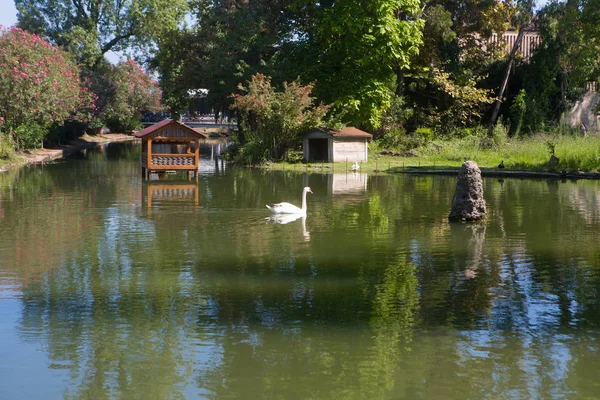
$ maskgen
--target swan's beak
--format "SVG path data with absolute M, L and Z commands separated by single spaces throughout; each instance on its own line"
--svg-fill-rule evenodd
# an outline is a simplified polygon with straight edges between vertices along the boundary
M 311 189 L 307 189 L 309 190 L 307 192 L 312 194 L 313 193 Z

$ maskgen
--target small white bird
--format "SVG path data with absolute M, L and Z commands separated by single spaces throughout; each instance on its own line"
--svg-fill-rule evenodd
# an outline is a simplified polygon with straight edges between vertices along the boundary
M 306 193 L 313 193 L 310 187 L 306 187 L 303 189 L 302 200 L 302 209 L 288 202 L 284 202 L 267 205 L 266 206 L 270 211 L 276 214 L 299 214 L 306 215 L 307 206 L 306 205 Z
M 351 168 L 352 171 L 358 171 L 360 168 L 360 166 L 356 160 Z

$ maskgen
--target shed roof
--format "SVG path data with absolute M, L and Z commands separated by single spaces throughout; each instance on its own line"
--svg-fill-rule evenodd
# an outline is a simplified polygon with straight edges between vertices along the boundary
M 204 139 L 208 138 L 208 135 L 197 131 L 179 121 L 168 119 L 166 119 L 157 123 L 147 127 L 133 134 L 135 137 L 142 138 L 146 136 L 154 133 L 170 125 L 175 125 L 181 128 L 185 131 L 192 135 L 196 136 L 199 138 Z
M 322 128 L 316 129 L 316 131 L 323 132 L 331 136 L 336 137 L 344 137 L 367 138 L 372 138 L 372 135 L 364 131 L 358 129 L 354 127 L 345 127 L 339 130 L 334 129 Z

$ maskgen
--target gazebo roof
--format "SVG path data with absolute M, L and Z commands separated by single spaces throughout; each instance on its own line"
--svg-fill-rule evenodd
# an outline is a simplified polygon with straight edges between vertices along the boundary
M 171 125 L 183 130 L 186 136 L 196 137 L 202 139 L 208 138 L 208 135 L 197 131 L 179 121 L 168 119 L 166 119 L 157 123 L 147 127 L 133 134 L 134 137 L 142 138 L 153 134 L 165 129 Z
M 314 130 L 322 132 L 334 137 L 344 137 L 365 138 L 372 138 L 372 135 L 364 131 L 358 129 L 354 127 L 345 127 L 339 130 L 324 128 L 319 128 Z

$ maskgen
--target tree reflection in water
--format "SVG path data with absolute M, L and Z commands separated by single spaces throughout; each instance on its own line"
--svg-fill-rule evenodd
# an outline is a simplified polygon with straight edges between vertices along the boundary
M 445 223 L 455 180 L 440 177 L 372 176 L 366 181 L 366 192 L 337 194 L 328 188 L 332 181 L 325 175 L 267 172 L 233 168 L 198 180 L 198 202 L 177 206 L 165 200 L 153 203 L 151 211 L 142 201 L 143 186 L 138 173 L 139 152 L 111 155 L 110 147 L 105 153 L 89 153 L 87 159 L 0 175 L 0 206 L 4 214 L 0 236 L 0 273 L 21 294 L 18 331 L 26 343 L 43 344 L 52 369 L 68 371 L 65 398 L 184 398 L 188 397 L 297 398 L 529 398 L 594 397 L 599 334 L 600 244 L 597 182 L 564 183 L 540 181 L 484 180 L 490 215 L 484 225 L 452 225 Z M 263 204 L 291 196 L 308 183 L 315 191 L 306 221 L 267 223 Z

